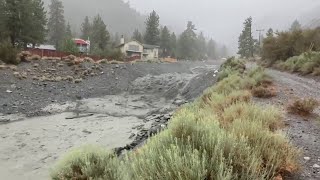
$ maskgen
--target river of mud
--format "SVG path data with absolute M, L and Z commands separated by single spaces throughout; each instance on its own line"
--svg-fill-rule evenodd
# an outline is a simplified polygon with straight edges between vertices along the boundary
M 125 90 L 110 94 L 106 93 L 86 98 L 80 98 L 76 100 L 59 101 L 42 107 L 40 111 L 44 114 L 52 114 L 45 116 L 37 116 L 29 117 L 24 113 L 4 113 L 0 112 L 0 169 L 1 179 L 28 179 L 36 180 L 49 179 L 49 173 L 50 169 L 60 156 L 66 153 L 70 148 L 74 148 L 86 144 L 99 144 L 111 150 L 115 148 L 124 147 L 136 140 L 149 136 L 152 128 L 165 128 L 174 110 L 185 103 L 192 101 L 197 97 L 208 87 L 214 84 L 219 62 L 207 61 L 209 62 L 178 62 L 181 64 L 175 64 L 176 69 L 171 67 L 171 64 L 152 65 L 153 70 L 149 71 L 138 71 L 141 73 L 129 83 Z M 108 84 L 100 84 L 100 88 L 104 86 L 111 86 Z M 138 69 L 143 69 L 143 65 L 138 65 Z M 126 66 L 123 70 L 127 70 L 131 67 Z M 151 68 L 146 64 L 145 68 Z

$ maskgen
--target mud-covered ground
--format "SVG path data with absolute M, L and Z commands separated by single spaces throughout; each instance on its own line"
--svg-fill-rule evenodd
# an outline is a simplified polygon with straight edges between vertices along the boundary
M 220 64 L 218 61 L 165 63 L 105 64 L 84 63 L 79 66 L 68 66 L 62 62 L 40 61 L 20 65 L 16 68 L 0 70 L 0 174 L 3 179 L 48 179 L 50 169 L 59 157 L 72 148 L 87 144 L 98 144 L 110 149 L 123 147 L 135 141 L 135 145 L 165 126 L 170 118 L 173 111 L 181 105 L 192 100 L 197 97 L 208 87 L 215 83 L 217 70 Z
M 294 145 L 301 149 L 301 155 L 300 159 L 301 165 L 301 170 L 296 174 L 284 178 L 290 180 L 320 180 L 320 121 L 319 117 L 320 113 L 320 108 L 316 109 L 314 114 L 309 117 L 303 117 L 287 113 L 287 105 L 297 98 L 313 98 L 320 101 L 320 81 L 316 78 L 302 77 L 296 74 L 292 74 L 285 72 L 281 72 L 276 70 L 268 69 L 267 73 L 273 77 L 277 90 L 277 96 L 270 99 L 255 99 L 258 103 L 275 105 L 284 111 L 285 116 L 284 120 L 286 125 L 285 132 Z

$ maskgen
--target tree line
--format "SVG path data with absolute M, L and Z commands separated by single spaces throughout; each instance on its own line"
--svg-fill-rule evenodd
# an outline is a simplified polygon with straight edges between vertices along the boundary
M 0 0 L 0 29 L 2 33 L 0 35 L 0 42 L 10 42 L 11 46 L 24 48 L 28 45 L 36 45 L 44 43 L 55 45 L 56 49 L 72 53 L 76 53 L 78 51 L 72 39 L 75 36 L 71 29 L 70 23 L 65 21 L 64 12 L 64 7 L 61 0 L 51 0 L 48 11 L 45 11 L 43 0 Z M 146 27 L 144 32 L 140 32 L 136 28 L 131 38 L 146 44 L 156 45 L 160 46 L 161 57 L 165 57 L 169 56 L 184 59 L 213 59 L 226 56 L 228 51 L 225 46 L 220 46 L 212 39 L 207 39 L 202 32 L 196 33 L 195 25 L 191 22 L 188 22 L 186 30 L 177 36 L 174 32 L 171 32 L 167 26 L 160 26 L 160 17 L 154 10 L 147 18 L 145 24 Z M 121 42 L 118 33 L 114 35 L 109 32 L 106 25 L 100 15 L 98 14 L 93 18 L 86 16 L 81 26 L 81 38 L 86 40 L 90 38 L 91 46 L 91 54 L 103 56 L 110 54 L 115 53 L 117 45 Z
M 303 29 L 300 24 L 297 20 L 292 23 L 290 30 L 278 32 L 277 30 L 275 33 L 270 27 L 267 34 L 263 41 L 262 52 L 262 57 L 270 66 L 277 61 L 285 61 L 289 58 L 294 56 L 298 56 L 305 52 L 320 51 L 320 28 L 310 29 Z
M 146 29 L 144 34 L 140 32 L 136 29 L 133 34 L 131 39 L 134 39 L 140 42 L 147 44 L 155 45 L 159 45 L 161 49 L 161 56 L 166 57 L 170 56 L 172 57 L 176 57 L 180 59 L 189 59 L 193 60 L 206 59 L 214 59 L 227 56 L 228 52 L 226 47 L 218 45 L 212 38 L 208 40 L 201 31 L 197 35 L 195 25 L 191 21 L 187 22 L 187 29 L 177 36 L 175 32 L 171 32 L 167 26 L 160 27 L 160 23 L 159 22 L 160 18 L 158 14 L 154 11 L 147 17 L 146 24 Z

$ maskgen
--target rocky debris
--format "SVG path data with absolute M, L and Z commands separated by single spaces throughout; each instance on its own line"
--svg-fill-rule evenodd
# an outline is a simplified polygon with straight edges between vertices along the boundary
M 91 134 L 93 132 L 86 130 L 88 129 L 84 129 L 82 132 L 87 134 Z
M 3 64 L 0 64 L 0 70 L 8 69 L 7 68 L 7 66 Z
M 30 62 L 30 57 L 33 55 L 28 51 L 24 51 L 20 52 L 17 56 L 17 60 L 21 61 L 22 62 Z
M 187 103 L 188 102 L 180 99 L 175 99 L 177 100 L 174 100 L 173 104 L 179 106 L 180 106 Z
M 315 164 L 311 167 L 318 169 L 320 168 L 320 165 L 316 164 Z
M 40 66 L 38 65 L 40 64 L 37 63 L 33 64 L 34 69 L 35 68 L 38 68 Z
M 304 160 L 308 161 L 312 158 L 309 157 L 304 157 Z
M 89 57 L 85 57 L 84 60 L 86 62 L 95 63 L 95 61 L 91 58 Z
M 8 67 L 11 69 L 9 70 L 16 71 L 17 71 L 17 66 L 13 65 L 12 65 Z
M 74 82 L 75 83 L 80 83 L 84 80 L 80 78 L 79 79 L 75 79 Z
M 145 123 L 151 123 L 151 127 L 147 128 L 143 124 L 135 127 L 133 128 L 138 130 L 140 131 L 136 134 L 131 134 L 129 138 L 130 139 L 134 138 L 134 141 L 130 144 L 127 145 L 123 147 L 116 148 L 114 149 L 115 153 L 119 156 L 124 152 L 122 151 L 128 150 L 126 151 L 132 150 L 143 143 L 144 141 L 160 132 L 165 129 L 167 128 L 168 123 L 172 117 L 172 113 L 168 114 L 156 114 L 146 117 L 144 120 Z

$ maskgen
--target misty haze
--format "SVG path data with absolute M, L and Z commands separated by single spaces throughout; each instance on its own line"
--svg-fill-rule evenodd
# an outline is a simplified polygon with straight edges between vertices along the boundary
M 11 180 L 42 180 L 46 179 L 59 180 L 299 180 L 320 180 L 320 1 L 316 0 L 131 0 L 0 0 L 0 179 Z

